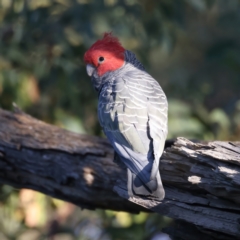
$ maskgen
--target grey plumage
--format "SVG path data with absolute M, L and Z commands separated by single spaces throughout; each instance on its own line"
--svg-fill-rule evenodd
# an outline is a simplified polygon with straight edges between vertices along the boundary
M 166 97 L 158 82 L 147 73 L 142 65 L 136 58 L 132 52 L 125 50 L 125 64 L 119 69 L 115 71 L 105 73 L 101 78 L 94 72 L 92 78 L 93 83 L 99 95 L 98 110 L 98 115 L 100 123 L 107 137 L 118 154 L 128 169 L 128 191 L 130 196 L 134 195 L 149 196 L 161 201 L 164 197 L 164 191 L 161 180 L 159 170 L 159 161 L 162 154 L 167 133 L 167 116 L 168 106 Z

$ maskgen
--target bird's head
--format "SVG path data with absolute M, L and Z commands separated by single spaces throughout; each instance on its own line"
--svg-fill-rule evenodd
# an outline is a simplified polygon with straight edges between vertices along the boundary
M 123 66 L 124 62 L 124 54 L 125 50 L 122 46 L 118 39 L 119 38 L 113 37 L 111 33 L 105 33 L 102 39 L 99 40 L 95 42 L 85 54 L 84 57 L 84 61 L 86 64 L 87 72 L 89 76 L 92 76 L 95 71 L 99 77 L 110 71 L 114 71 L 118 69 Z

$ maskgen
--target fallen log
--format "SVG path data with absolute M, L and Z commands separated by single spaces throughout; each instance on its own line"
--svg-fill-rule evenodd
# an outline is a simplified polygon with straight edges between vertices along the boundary
M 82 208 L 92 209 L 101 208 L 136 213 L 140 211 L 152 211 L 178 220 L 178 230 L 172 227 L 165 230 L 175 239 L 240 239 L 240 142 L 193 142 L 183 138 L 178 138 L 173 141 L 168 141 L 160 165 L 160 170 L 166 194 L 165 200 L 160 203 L 153 200 L 128 198 L 126 188 L 126 168 L 118 162 L 113 161 L 114 155 L 113 149 L 106 139 L 96 137 L 77 134 L 37 120 L 17 109 L 13 112 L 6 111 L 0 109 L 0 183 L 13 186 L 17 188 L 29 188 L 66 201 L 71 202 Z

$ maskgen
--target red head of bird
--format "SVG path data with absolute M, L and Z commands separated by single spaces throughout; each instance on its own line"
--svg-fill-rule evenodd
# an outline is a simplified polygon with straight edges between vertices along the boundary
M 96 41 L 85 54 L 84 56 L 84 60 L 87 65 L 87 71 L 90 76 L 93 74 L 94 70 L 97 70 L 98 77 L 103 75 L 107 72 L 116 70 L 123 66 L 124 62 L 124 54 L 125 50 L 122 46 L 118 39 L 119 38 L 113 37 L 111 33 L 105 33 L 103 37 L 103 39 Z

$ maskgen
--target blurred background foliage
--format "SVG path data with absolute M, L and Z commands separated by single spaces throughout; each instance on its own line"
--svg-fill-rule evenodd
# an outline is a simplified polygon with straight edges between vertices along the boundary
M 134 51 L 146 68 L 161 84 L 169 100 L 169 138 L 180 136 L 194 139 L 209 140 L 240 140 L 240 0 L 158 0 L 35 0 L 0 0 L 0 108 L 11 109 L 13 101 L 26 112 L 42 120 L 76 132 L 102 136 L 96 115 L 97 97 L 86 74 L 83 58 L 84 52 L 107 31 L 113 31 L 114 35 L 118 36 L 125 48 Z M 6 240 L 43 239 L 63 240 L 74 239 L 82 240 L 161 239 L 158 234 L 162 227 L 171 223 L 170 219 L 154 214 L 143 213 L 136 215 L 120 212 L 96 210 L 92 211 L 82 210 L 71 204 L 57 200 L 27 189 L 17 191 L 8 186 L 1 186 L 0 191 L 0 239 Z

